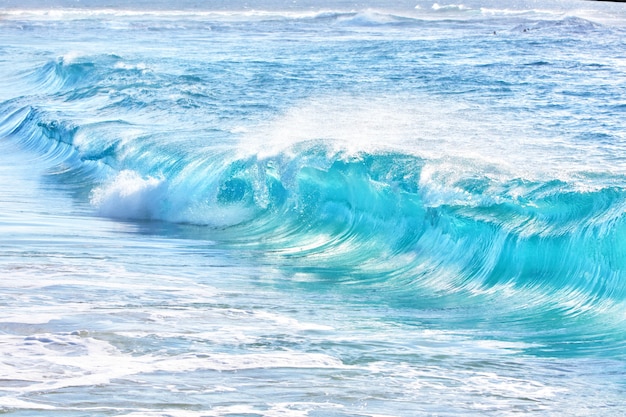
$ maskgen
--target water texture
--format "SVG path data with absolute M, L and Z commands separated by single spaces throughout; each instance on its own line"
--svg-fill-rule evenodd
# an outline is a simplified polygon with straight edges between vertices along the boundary
M 0 16 L 0 413 L 18 416 L 564 416 L 626 416 L 626 4 L 588 1 L 418 2 L 181 2 L 7 1 Z

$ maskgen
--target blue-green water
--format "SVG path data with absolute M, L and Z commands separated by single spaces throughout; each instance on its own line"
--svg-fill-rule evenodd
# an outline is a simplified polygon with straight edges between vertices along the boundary
M 69 2 L 6 4 L 0 13 L 0 412 L 11 415 L 98 416 L 620 416 L 626 409 L 626 4 L 588 1 L 426 2 L 203 4 Z

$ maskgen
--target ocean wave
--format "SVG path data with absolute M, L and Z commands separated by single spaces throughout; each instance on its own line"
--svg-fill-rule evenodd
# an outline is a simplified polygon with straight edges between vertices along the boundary
M 116 82 L 121 83 L 131 77 L 138 79 L 146 76 L 149 69 L 142 63 L 132 65 L 124 62 L 120 56 L 114 55 L 102 55 L 92 56 L 69 53 L 20 74 L 25 87 L 24 93 L 32 92 L 53 94 L 58 93 L 68 94 L 66 99 L 73 100 L 90 97 L 99 93 L 104 88 Z
M 439 176 L 443 171 L 432 168 L 437 162 L 397 151 L 347 152 L 326 141 L 299 142 L 273 154 L 243 156 L 239 150 L 207 151 L 197 155 L 165 154 L 150 141 L 144 146 L 103 139 L 99 142 L 81 137 L 97 126 L 79 126 L 48 119 L 49 115 L 32 108 L 18 108 L 4 114 L 0 132 L 30 151 L 41 155 L 42 164 L 63 164 L 71 170 L 90 170 L 82 179 L 91 190 L 91 201 L 99 215 L 120 219 L 161 221 L 205 227 L 206 237 L 228 245 L 261 249 L 269 256 L 279 256 L 292 271 L 374 283 L 383 276 L 386 285 L 406 293 L 437 294 L 488 294 L 496 288 L 509 288 L 535 295 L 538 303 L 546 292 L 557 292 L 560 308 L 574 315 L 586 310 L 590 302 L 608 305 L 626 301 L 623 273 L 626 268 L 626 217 L 626 190 L 617 186 L 583 190 L 559 180 L 500 179 L 487 176 Z
M 61 161 L 72 159 L 76 156 L 76 152 L 72 149 L 71 144 L 72 138 L 77 128 L 69 123 L 59 122 L 55 120 L 45 121 L 41 114 L 32 108 L 28 107 L 13 109 L 8 109 L 3 113 L 4 119 L 1 124 L 2 128 L 0 133 L 4 137 L 15 137 L 21 146 L 25 149 L 34 153 L 43 155 L 43 159 Z

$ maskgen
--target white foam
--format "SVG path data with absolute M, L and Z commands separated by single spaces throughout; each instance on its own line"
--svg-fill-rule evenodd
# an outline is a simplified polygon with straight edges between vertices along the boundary
M 224 415 L 211 410 L 194 411 L 190 410 L 177 410 L 157 411 L 150 409 L 144 409 L 139 411 L 135 411 L 128 413 L 120 414 L 116 414 L 116 416 L 121 417 L 200 417 L 219 416 Z
M 323 325 L 315 323 L 305 323 L 289 317 L 272 313 L 265 311 L 255 311 L 254 314 L 257 318 L 270 321 L 280 327 L 288 328 L 292 331 L 307 331 L 311 330 L 318 331 L 328 331 L 333 330 L 332 326 Z
M 0 373 L 8 379 L 12 379 L 31 383 L 26 386 L 10 387 L 3 388 L 4 390 L 22 393 L 57 389 L 72 386 L 81 386 L 105 383 L 109 382 L 111 378 L 129 374 L 131 368 L 124 366 L 125 358 L 119 351 L 107 342 L 83 336 L 79 332 L 75 334 L 40 334 L 27 337 L 11 336 L 6 335 L 0 336 L 0 346 L 9 354 L 10 360 L 0 362 Z
M 127 70 L 135 70 L 139 71 L 143 73 L 147 72 L 149 69 L 147 65 L 148 64 L 143 63 L 129 64 L 130 63 L 121 62 L 117 62 L 114 66 L 114 68 L 118 69 Z
M 316 323 L 304 322 L 286 316 L 264 311 L 252 311 L 230 308 L 228 309 L 210 309 L 206 310 L 188 309 L 156 309 L 149 312 L 148 320 L 152 325 L 145 330 L 119 331 L 115 333 L 121 336 L 135 338 L 149 337 L 186 339 L 214 344 L 249 344 L 258 343 L 268 332 L 279 334 L 288 329 L 290 333 L 297 334 L 304 332 L 332 331 L 333 327 Z M 208 329 L 206 323 L 211 323 Z M 258 329 L 263 329 L 262 333 Z
M 459 11 L 469 10 L 471 9 L 462 4 L 458 4 L 440 5 L 438 3 L 434 3 L 431 8 L 435 11 Z
M 41 410 L 55 410 L 56 407 L 45 404 L 22 400 L 14 397 L 6 396 L 8 397 L 0 397 L 0 413 L 4 412 L 3 408 L 8 409 L 18 409 Z
M 286 368 L 309 369 L 345 369 L 350 368 L 337 359 L 326 354 L 314 353 L 307 353 L 292 351 L 277 351 L 275 352 L 238 354 L 212 353 L 204 355 L 200 354 L 188 354 L 165 359 L 161 357 L 142 357 L 137 360 L 146 363 L 152 371 L 177 372 L 187 372 L 201 370 L 230 371 L 236 371 L 256 369 Z
M 310 415 L 309 411 L 319 408 L 319 404 L 298 402 L 297 404 L 285 403 L 271 404 L 270 406 L 261 408 L 250 405 L 243 404 L 225 405 L 217 405 L 208 410 L 197 411 L 189 410 L 178 410 L 156 411 L 147 409 L 126 414 L 117 414 L 121 417 L 213 417 L 240 415 L 262 415 L 268 417 L 305 417 Z M 331 404 L 324 404 L 324 408 L 330 408 Z
M 108 217 L 127 219 L 157 219 L 161 217 L 160 210 L 160 204 L 163 200 L 168 186 L 164 180 L 151 177 L 144 178 L 134 171 L 128 170 L 123 170 L 109 183 L 95 189 L 91 197 L 91 203 L 96 206 L 100 215 Z
M 108 383 L 113 379 L 145 373 L 162 372 L 175 373 L 203 370 L 226 371 L 278 368 L 321 369 L 345 369 L 346 367 L 340 360 L 327 354 L 302 352 L 285 350 L 268 352 L 238 354 L 203 352 L 189 353 L 175 356 L 161 355 L 135 355 L 124 353 L 107 341 L 97 339 L 84 330 L 70 333 L 41 333 L 25 337 L 14 335 L 0 335 L 0 348 L 6 355 L 6 360 L 0 361 L 0 374 L 7 380 L 21 381 L 18 385 L 1 388 L 7 392 L 24 393 L 55 390 L 70 387 L 88 386 Z
M 388 148 L 394 145 L 400 146 L 413 133 L 415 113 L 402 104 L 401 100 L 389 98 L 355 97 L 349 96 L 335 96 L 331 97 L 319 97 L 305 101 L 293 107 L 283 114 L 258 127 L 252 134 L 242 135 L 240 147 L 245 154 L 255 154 L 261 159 L 271 158 L 281 153 L 289 154 L 295 145 L 310 143 L 312 147 L 321 142 L 331 146 L 331 151 L 353 154 L 360 152 Z
M 473 103 L 426 96 L 408 97 L 400 95 L 375 97 L 352 95 L 335 96 L 329 97 L 321 96 L 303 101 L 277 117 L 241 135 L 239 147 L 240 158 L 255 156 L 270 163 L 277 158 L 295 158 L 307 151 L 317 147 L 329 153 L 322 163 L 337 157 L 349 159 L 364 153 L 400 152 L 424 159 L 430 171 L 427 178 L 447 181 L 443 185 L 453 184 L 461 178 L 487 177 L 499 182 L 520 178 L 535 181 L 561 180 L 583 188 L 594 181 L 587 173 L 605 172 L 608 163 L 615 174 L 626 174 L 626 167 L 615 164 L 614 155 L 622 150 L 599 148 L 592 143 L 575 142 L 542 127 L 540 119 L 532 124 L 518 114 L 498 112 Z M 569 156 L 565 162 L 563 155 Z

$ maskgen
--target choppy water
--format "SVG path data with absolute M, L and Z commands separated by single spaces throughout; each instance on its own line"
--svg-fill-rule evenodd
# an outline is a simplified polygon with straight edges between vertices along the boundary
M 626 416 L 626 4 L 583 1 L 429 2 L 225 3 L 8 2 L 0 14 L 0 413 L 55 416 Z

